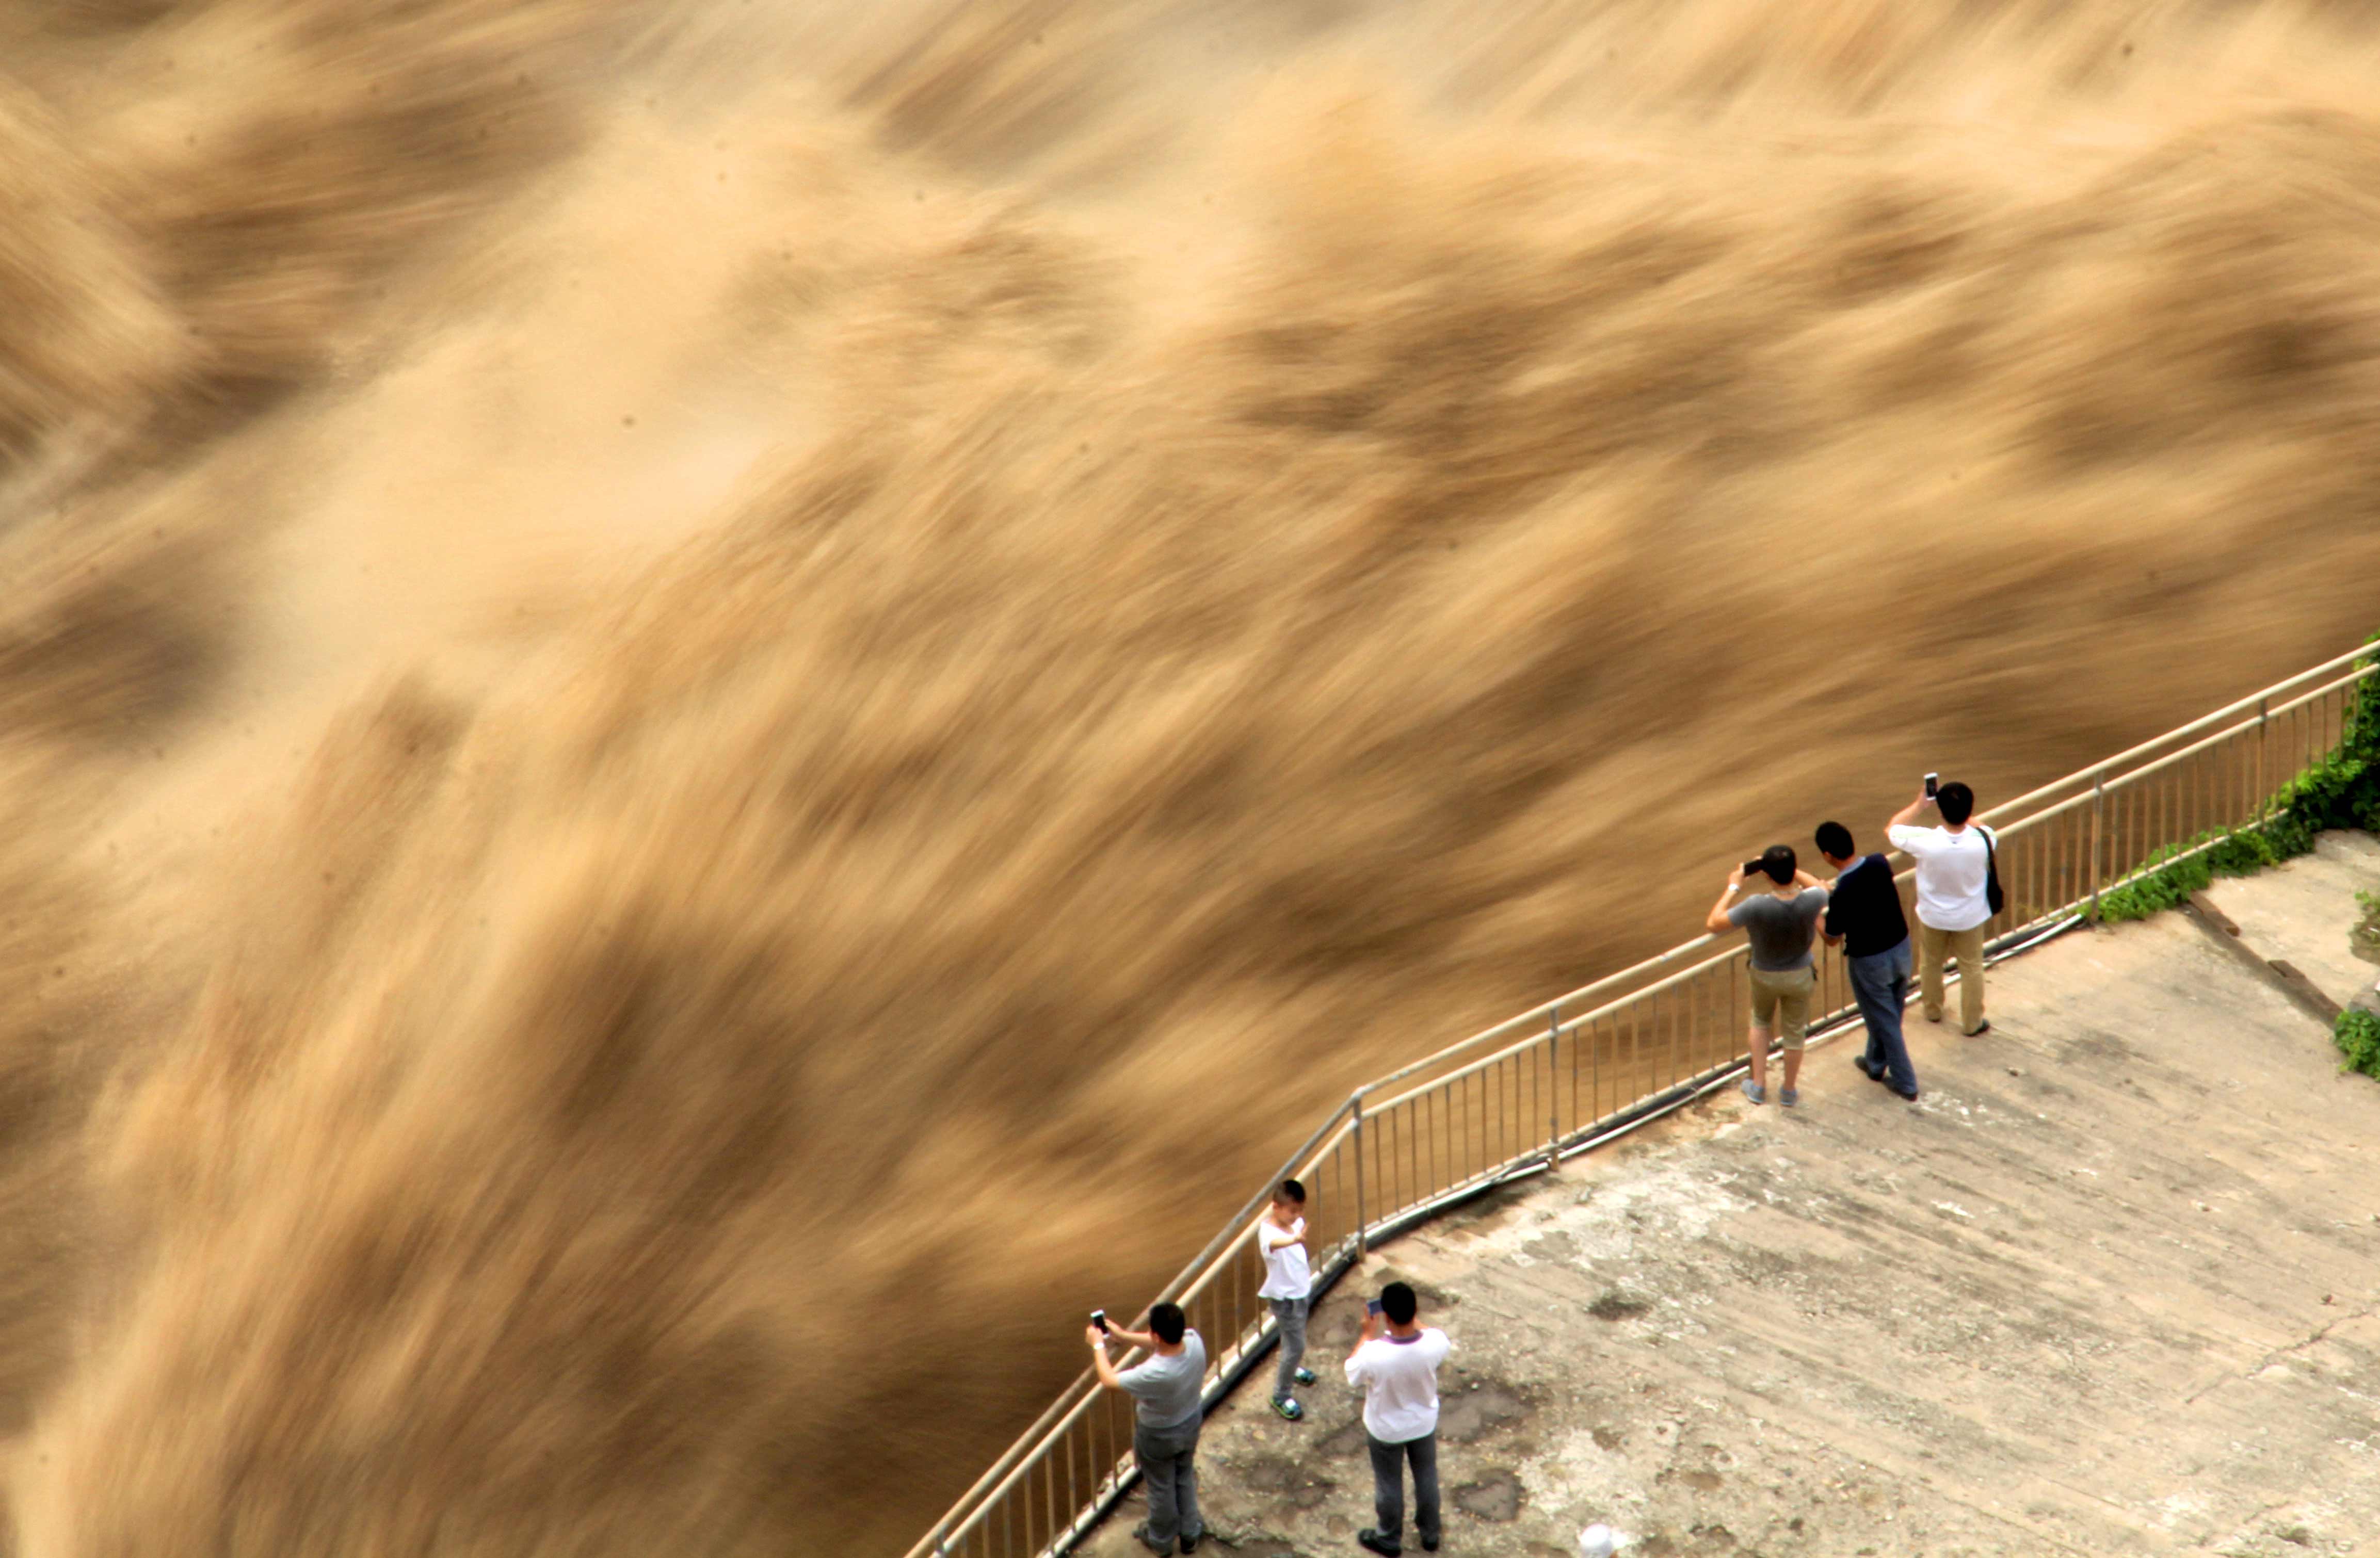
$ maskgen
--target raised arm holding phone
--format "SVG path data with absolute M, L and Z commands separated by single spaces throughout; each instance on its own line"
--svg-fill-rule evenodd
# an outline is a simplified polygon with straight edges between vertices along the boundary
M 1971 821 L 1976 801 L 1971 788 L 1959 781 L 1941 783 L 1930 773 L 1920 794 L 1888 821 L 1888 839 L 1915 862 L 1921 1007 L 1928 1022 L 1943 1021 L 1946 964 L 1955 958 L 1961 972 L 1961 1029 L 1970 1036 L 1989 1031 L 1985 1012 L 1984 940 L 1994 911 L 1989 897 L 1996 866 L 1990 830 Z M 1919 827 L 1919 817 L 1931 807 L 1942 819 L 1939 827 Z
M 1706 923 L 1714 935 L 1743 927 L 1751 942 L 1750 970 L 1749 1073 L 1742 1087 L 1755 1105 L 1767 1103 L 1767 1063 L 1772 1026 L 1779 1032 L 1784 1049 L 1784 1081 L 1779 1102 L 1788 1107 L 1799 1106 L 1798 1082 L 1815 976 L 1812 952 L 1829 895 L 1815 878 L 1799 869 L 1794 851 L 1782 844 L 1770 846 L 1759 859 L 1747 862 L 1741 876 L 1730 874 Z
M 1134 1533 L 1145 1548 L 1162 1558 L 1177 1550 L 1187 1554 L 1198 1546 L 1204 1531 L 1197 1506 L 1195 1455 L 1203 1419 L 1203 1381 L 1208 1360 L 1203 1342 L 1176 1304 L 1160 1303 L 1151 1307 L 1146 1334 L 1106 1322 L 1100 1310 L 1085 1332 L 1099 1383 L 1135 1397 L 1134 1452 L 1147 1488 L 1148 1520 Z M 1132 1369 L 1118 1371 L 1107 1352 L 1110 1340 L 1146 1349 L 1151 1356 Z
M 1363 1420 L 1375 1479 L 1376 1526 L 1357 1533 L 1357 1544 L 1382 1558 L 1392 1558 L 1402 1551 L 1404 1468 L 1411 1464 L 1417 1531 L 1424 1551 L 1437 1552 L 1441 1537 L 1441 1509 L 1437 1458 L 1439 1404 L 1437 1371 L 1451 1348 L 1444 1331 L 1418 1324 L 1418 1298 L 1410 1285 L 1393 1281 L 1367 1307 L 1362 1328 L 1344 1366 L 1348 1383 L 1366 1391 Z

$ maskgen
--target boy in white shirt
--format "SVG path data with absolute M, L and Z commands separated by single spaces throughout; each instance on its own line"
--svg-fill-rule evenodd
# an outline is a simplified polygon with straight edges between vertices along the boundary
M 1402 1552 L 1404 1464 L 1412 1463 L 1416 1528 L 1425 1552 L 1438 1551 L 1441 1531 L 1436 1439 L 1439 1413 L 1437 1370 L 1451 1350 L 1444 1331 L 1417 1325 L 1417 1298 L 1408 1284 L 1389 1283 L 1366 1320 L 1344 1367 L 1348 1383 L 1366 1391 L 1363 1418 L 1374 1473 L 1377 1527 L 1358 1532 L 1357 1544 L 1382 1558 L 1393 1558 Z
M 1892 817 L 1887 827 L 1888 841 L 1915 861 L 1921 1006 L 1926 1021 L 1939 1023 L 1945 1013 L 1945 964 L 1955 959 L 1961 972 L 1961 1029 L 1970 1036 L 1990 1030 L 1985 1012 L 1984 942 L 1992 915 L 1987 888 L 1994 866 L 1992 835 L 1983 825 L 1971 822 L 1975 799 L 1969 785 L 1953 782 L 1940 785 L 1935 797 L 1923 793 Z M 1930 804 L 1937 807 L 1943 827 L 1915 827 L 1917 817 Z
M 1309 1259 L 1305 1241 L 1305 1189 L 1296 1178 L 1288 1178 L 1277 1188 L 1268 1212 L 1257 1226 L 1257 1243 L 1267 1274 L 1257 1295 L 1268 1302 L 1275 1320 L 1281 1347 L 1271 1407 L 1284 1420 L 1300 1421 L 1305 1412 L 1292 1393 L 1292 1386 L 1312 1384 L 1317 1377 L 1301 1364 L 1305 1350 L 1311 1282 Z

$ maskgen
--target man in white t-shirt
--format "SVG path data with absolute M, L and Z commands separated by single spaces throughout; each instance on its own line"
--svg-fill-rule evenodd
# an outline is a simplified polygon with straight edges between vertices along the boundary
M 1302 1364 L 1305 1348 L 1311 1278 L 1304 1214 L 1305 1192 L 1301 1181 L 1288 1178 L 1277 1187 L 1267 1214 L 1258 1221 L 1256 1237 L 1266 1274 L 1257 1295 L 1267 1302 L 1275 1320 L 1281 1350 L 1271 1407 L 1284 1420 L 1298 1421 L 1305 1414 L 1293 1394 L 1293 1386 L 1312 1384 L 1317 1377 Z
M 1955 957 L 1961 972 L 1961 1031 L 1971 1036 L 1989 1031 L 1985 1008 L 1984 940 L 1992 913 L 1987 896 L 1992 840 L 1984 826 L 1971 822 L 1975 798 L 1967 784 L 1940 784 L 1937 796 L 1921 795 L 1889 820 L 1888 839 L 1915 862 L 1921 1002 L 1927 1021 L 1941 1022 L 1944 1013 L 1945 961 Z M 1915 827 L 1916 818 L 1929 804 L 1937 806 L 1943 822 L 1939 827 Z
M 1409 1461 L 1413 1471 L 1416 1528 L 1424 1551 L 1437 1552 L 1441 1531 L 1436 1437 L 1439 1415 L 1438 1370 L 1451 1349 L 1444 1331 L 1418 1326 L 1416 1296 L 1406 1283 L 1389 1283 L 1370 1310 L 1344 1368 L 1348 1383 L 1366 1391 L 1363 1417 L 1375 1479 L 1377 1527 L 1358 1532 L 1357 1544 L 1374 1553 L 1391 1558 L 1402 1552 L 1404 1466 Z

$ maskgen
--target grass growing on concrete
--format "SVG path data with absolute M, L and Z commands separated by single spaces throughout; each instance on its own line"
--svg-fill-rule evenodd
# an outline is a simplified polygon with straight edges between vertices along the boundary
M 2220 877 L 2245 876 L 2312 851 L 2316 836 L 2331 828 L 2358 827 L 2380 835 L 2380 676 L 2363 682 L 2338 750 L 2302 772 L 2281 792 L 2275 815 L 2263 824 L 2223 838 L 2214 832 L 2165 851 L 2159 858 L 2179 856 L 2219 837 L 2222 841 L 2102 896 L 2099 917 L 2106 923 L 2139 919 L 2177 906 Z
M 2343 1057 L 2342 1069 L 2355 1071 L 2380 1080 L 2380 1017 L 2362 1008 L 2350 1008 L 2340 1013 L 2335 1024 L 2334 1038 Z

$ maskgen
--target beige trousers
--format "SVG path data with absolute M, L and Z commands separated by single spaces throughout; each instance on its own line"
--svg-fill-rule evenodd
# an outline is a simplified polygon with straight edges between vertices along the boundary
M 1789 972 L 1774 972 L 1747 968 L 1752 1025 L 1772 1029 L 1786 1051 L 1799 1051 L 1804 1049 L 1809 1010 L 1815 985 L 1815 969 L 1807 966 Z
M 1985 1021 L 1985 975 L 1983 955 L 1985 925 L 1961 931 L 1945 931 L 1919 922 L 1921 1005 L 1927 1021 L 1939 1022 L 1944 1015 L 1946 959 L 1956 959 L 1961 973 L 1961 1030 L 1973 1035 Z

